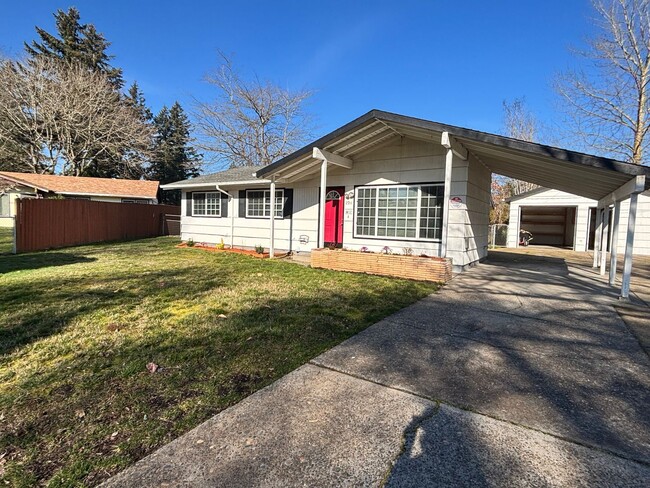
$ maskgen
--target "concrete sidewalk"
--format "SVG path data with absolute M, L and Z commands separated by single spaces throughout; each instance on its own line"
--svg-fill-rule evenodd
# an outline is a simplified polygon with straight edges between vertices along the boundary
M 442 291 L 382 321 L 222 413 L 108 481 L 105 486 L 463 486 L 646 486 L 650 475 L 650 360 L 614 309 L 615 293 L 589 276 L 591 271 L 556 258 L 522 259 L 514 254 L 492 253 L 490 261 L 458 277 Z

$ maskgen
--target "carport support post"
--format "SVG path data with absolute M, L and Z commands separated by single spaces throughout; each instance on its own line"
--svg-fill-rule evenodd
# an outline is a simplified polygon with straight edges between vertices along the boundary
M 620 298 L 623 300 L 629 300 L 630 282 L 631 278 L 632 264 L 633 249 L 635 230 L 638 196 L 637 192 L 630 195 L 630 204 L 628 218 L 628 222 L 625 253 L 622 279 L 621 294 Z
M 453 151 L 450 145 L 446 150 L 445 169 L 444 191 L 443 202 L 443 206 L 442 231 L 440 249 L 440 257 L 444 258 L 447 256 L 448 240 L 449 205 L 451 189 L 451 184 L 453 164 Z
M 270 236 L 269 255 L 270 259 L 274 257 L 274 244 L 275 222 L 275 177 L 272 177 L 270 185 Z
M 613 286 L 616 282 L 617 266 L 617 250 L 618 236 L 620 221 L 620 217 L 621 205 L 620 201 L 616 201 L 614 208 L 614 217 L 612 227 L 610 249 L 610 261 L 609 284 Z
M 321 163 L 320 179 L 319 218 L 319 222 L 318 245 L 319 248 L 324 248 L 324 240 L 325 218 L 326 193 L 327 183 L 327 160 L 323 159 Z
M 605 276 L 606 272 L 607 252 L 608 235 L 609 225 L 609 206 L 606 206 L 603 211 L 603 217 L 601 226 L 600 245 L 600 274 Z
M 601 238 L 602 226 L 601 215 L 601 211 L 600 207 L 596 207 L 596 224 L 594 244 L 594 253 L 593 266 L 594 268 L 598 267 L 600 255 Z

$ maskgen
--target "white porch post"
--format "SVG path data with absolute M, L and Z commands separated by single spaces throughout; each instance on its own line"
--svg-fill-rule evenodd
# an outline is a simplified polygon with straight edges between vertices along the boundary
M 230 248 L 234 250 L 234 232 L 235 224 L 234 226 L 235 212 L 235 200 L 233 195 L 229 195 L 229 203 L 230 209 L 229 207 L 230 217 L 230 224 L 231 228 L 230 232 L 231 236 L 230 243 Z
M 594 244 L 594 253 L 593 266 L 594 268 L 598 267 L 600 258 L 601 235 L 602 229 L 601 212 L 601 208 L 597 206 L 596 211 L 596 224 Z
M 628 218 L 628 222 L 623 272 L 621 291 L 621 296 L 619 297 L 623 300 L 629 300 L 630 282 L 631 278 L 632 264 L 633 249 L 635 230 L 638 196 L 637 192 L 630 195 L 630 204 Z
M 445 172 L 444 189 L 443 204 L 442 227 L 440 250 L 440 257 L 447 258 L 448 240 L 449 208 L 449 204 L 451 189 L 451 184 L 453 164 L 453 151 L 451 147 L 449 147 L 446 152 L 445 163 Z
M 609 285 L 615 285 L 617 272 L 617 248 L 621 206 L 620 201 L 616 201 L 614 207 L 614 216 L 613 220 L 610 244 L 610 262 Z
M 319 218 L 318 248 L 323 248 L 324 246 L 325 212 L 326 199 L 327 177 L 327 160 L 323 159 L 321 163 L 320 179 Z
M 603 209 L 603 216 L 601 228 L 600 245 L 600 274 L 605 276 L 606 272 L 607 252 L 608 235 L 609 225 L 609 204 Z
M 269 255 L 270 259 L 274 257 L 274 244 L 275 222 L 275 177 L 272 177 L 270 185 L 270 236 Z

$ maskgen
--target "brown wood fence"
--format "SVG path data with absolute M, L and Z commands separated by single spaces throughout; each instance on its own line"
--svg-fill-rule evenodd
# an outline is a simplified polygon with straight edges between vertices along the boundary
M 163 235 L 167 233 L 167 227 L 165 223 L 165 215 L 180 215 L 180 207 L 167 205 L 155 205 L 128 203 L 117 203 L 70 199 L 21 199 L 17 202 L 16 233 L 16 252 L 27 252 L 85 244 L 110 241 L 129 240 Z

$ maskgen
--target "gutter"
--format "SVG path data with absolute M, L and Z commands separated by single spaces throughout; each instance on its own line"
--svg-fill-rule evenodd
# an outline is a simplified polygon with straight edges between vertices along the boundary
M 195 188 L 208 188 L 215 184 L 217 185 L 238 186 L 242 185 L 261 184 L 270 184 L 270 180 L 256 179 L 258 180 L 248 180 L 230 181 L 217 183 L 213 182 L 195 183 L 187 183 L 183 184 L 179 183 L 173 183 L 162 185 L 159 187 L 164 190 L 182 189 Z

